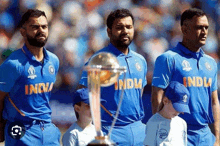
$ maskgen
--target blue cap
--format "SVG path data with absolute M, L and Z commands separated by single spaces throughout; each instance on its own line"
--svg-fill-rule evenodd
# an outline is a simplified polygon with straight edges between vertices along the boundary
M 190 113 L 189 106 L 188 108 L 189 99 L 190 95 L 188 89 L 182 84 L 176 81 L 171 81 L 167 88 L 165 90 L 165 96 L 170 100 L 171 100 L 172 103 L 175 110 L 179 112 Z
M 80 102 L 83 102 L 87 104 L 89 104 L 89 93 L 88 88 L 83 88 L 79 89 L 74 93 L 73 98 L 73 107 L 76 103 Z M 101 99 L 99 100 L 102 102 L 107 102 L 105 100 Z

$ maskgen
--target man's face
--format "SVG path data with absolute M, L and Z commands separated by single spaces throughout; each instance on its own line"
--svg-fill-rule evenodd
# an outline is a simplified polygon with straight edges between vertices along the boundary
M 42 16 L 38 17 L 30 17 L 28 21 L 23 27 L 22 29 L 24 29 L 23 34 L 22 34 L 26 41 L 32 46 L 38 47 L 42 47 L 46 44 L 48 37 L 48 23 L 46 17 Z
M 187 23 L 188 27 L 187 26 L 188 30 L 189 31 L 187 31 L 185 36 L 188 41 L 196 47 L 200 47 L 204 45 L 205 45 L 207 36 L 208 34 L 208 29 L 209 25 L 208 20 L 206 16 L 202 16 L 200 17 L 194 16 L 190 21 L 189 19 Z
M 128 17 L 120 18 L 117 19 L 113 22 L 112 29 L 109 29 L 108 27 L 108 35 L 112 44 L 117 47 L 123 48 L 127 48 L 129 46 L 133 39 L 134 35 L 134 28 L 132 19 L 129 15 Z

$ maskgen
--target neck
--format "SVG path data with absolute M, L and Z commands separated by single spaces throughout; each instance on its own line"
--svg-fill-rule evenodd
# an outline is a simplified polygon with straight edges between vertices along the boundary
M 184 39 L 183 38 L 182 45 L 184 46 L 188 49 L 193 52 L 199 52 L 200 51 L 200 47 L 202 46 L 197 46 L 195 45 L 191 42 Z
M 28 43 L 26 43 L 26 45 L 28 49 L 33 55 L 36 59 L 38 61 L 42 61 L 44 59 L 43 48 L 44 47 L 38 47 L 32 46 Z
M 118 46 L 112 42 L 111 42 L 117 49 L 126 55 L 128 54 L 128 49 L 129 51 L 128 47 L 122 47 Z
M 159 110 L 159 114 L 165 118 L 167 119 L 171 119 L 171 118 L 168 111 L 164 110 L 166 109 L 164 107 L 160 112 Z
M 82 129 L 86 129 L 84 128 L 88 127 L 92 125 L 92 121 L 90 120 L 84 120 L 79 118 L 77 121 L 77 123 Z

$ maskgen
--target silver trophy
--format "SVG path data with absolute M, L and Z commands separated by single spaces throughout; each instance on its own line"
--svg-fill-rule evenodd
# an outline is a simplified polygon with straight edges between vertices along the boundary
M 87 70 L 88 76 L 88 86 L 89 94 L 90 106 L 93 123 L 95 127 L 97 134 L 97 135 L 93 141 L 88 144 L 89 146 L 100 145 L 105 146 L 114 145 L 116 144 L 112 141 L 111 141 L 109 137 L 113 127 L 117 119 L 122 100 L 122 93 L 118 104 L 118 108 L 114 117 L 111 127 L 107 136 L 102 136 L 101 131 L 101 123 L 100 102 L 100 87 L 106 87 L 111 85 L 117 82 L 119 75 L 127 71 L 125 67 L 120 67 L 117 59 L 113 54 L 105 52 L 101 52 L 93 56 L 86 67 L 85 66 L 85 70 Z M 124 77 L 125 79 L 125 75 L 124 73 Z

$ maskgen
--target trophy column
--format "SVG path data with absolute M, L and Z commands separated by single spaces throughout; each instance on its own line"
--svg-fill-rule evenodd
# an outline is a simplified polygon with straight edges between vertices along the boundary
M 112 85 L 117 81 L 120 74 L 121 73 L 123 73 L 127 70 L 123 67 L 120 67 L 117 59 L 113 54 L 104 52 L 102 52 L 93 56 L 89 62 L 88 66 L 84 67 L 87 71 L 87 75 L 88 87 L 89 93 L 90 107 L 93 123 L 94 124 L 97 135 L 94 140 L 89 143 L 88 146 L 101 146 L 99 145 L 106 146 L 111 146 L 116 145 L 115 143 L 110 140 L 109 136 L 103 136 L 101 130 L 101 122 L 100 101 L 100 87 L 106 87 Z M 120 102 L 121 100 L 122 102 L 122 96 L 121 98 Z M 116 119 L 118 117 L 115 117 L 115 121 Z M 112 128 L 114 125 L 113 123 Z

